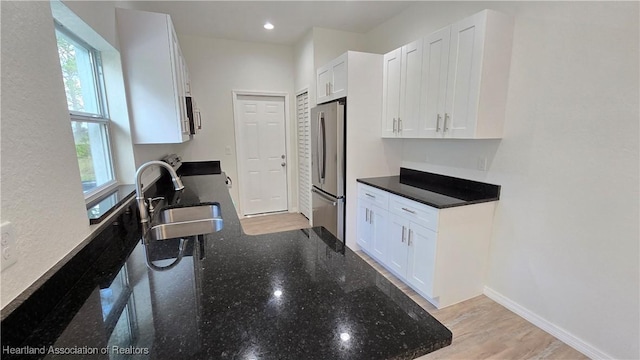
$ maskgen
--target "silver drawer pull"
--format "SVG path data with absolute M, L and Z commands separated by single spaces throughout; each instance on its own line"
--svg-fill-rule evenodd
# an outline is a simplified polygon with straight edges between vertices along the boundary
M 405 226 L 402 226 L 402 233 L 401 242 L 403 242 L 404 244 L 405 238 Z
M 412 214 L 415 214 L 416 212 L 403 207 L 402 210 L 403 210 Z
M 377 198 L 375 196 L 368 193 L 365 193 L 365 195 L 374 199 Z

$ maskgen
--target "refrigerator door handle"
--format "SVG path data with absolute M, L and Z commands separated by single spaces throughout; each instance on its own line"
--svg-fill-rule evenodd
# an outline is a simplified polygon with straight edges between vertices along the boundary
M 326 179 L 326 127 L 324 113 L 322 112 L 321 114 L 320 121 L 322 137 L 322 164 L 321 179 L 321 183 L 324 184 Z
M 321 124 L 322 112 L 318 112 L 318 130 L 316 136 L 316 149 L 315 153 L 317 170 L 318 170 L 318 180 L 321 185 L 322 183 L 322 175 L 320 161 L 320 150 L 321 142 L 320 144 Z
M 333 207 L 337 206 L 337 202 L 333 199 L 331 198 L 319 191 L 314 188 L 312 188 L 312 192 L 313 192 L 320 196 L 319 197 L 328 202 L 332 204 Z

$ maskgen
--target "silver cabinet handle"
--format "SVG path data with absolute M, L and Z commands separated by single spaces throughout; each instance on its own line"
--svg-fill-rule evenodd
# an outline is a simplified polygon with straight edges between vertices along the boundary
M 395 133 L 397 132 L 396 127 L 397 121 L 395 117 L 393 119 L 393 132 Z
M 369 222 L 372 226 L 373 225 L 373 221 L 374 215 L 373 210 L 370 210 L 369 213 Z
M 449 114 L 445 113 L 444 122 L 444 128 L 443 132 L 446 132 L 448 129 L 447 123 L 450 118 Z
M 368 193 L 365 193 L 365 195 L 371 198 L 375 199 L 376 197 L 375 196 Z
M 402 121 L 400 117 L 398 117 L 398 131 L 399 133 L 402 132 Z
M 441 115 L 439 114 L 437 114 L 436 128 L 436 132 L 439 132 L 440 131 L 440 127 Z
M 369 210 L 370 209 L 366 208 L 365 218 L 365 222 L 367 222 L 368 224 L 369 220 Z
M 413 230 L 409 229 L 408 236 L 408 246 L 411 246 L 412 242 L 411 239 L 412 231 Z
M 328 84 L 329 94 L 332 94 L 333 91 L 332 84 L 330 81 Z
M 404 244 L 405 238 L 405 226 L 402 226 L 402 233 L 401 242 L 403 242 Z
M 403 210 L 412 214 L 416 214 L 414 213 L 416 212 L 409 209 L 403 207 L 402 210 Z

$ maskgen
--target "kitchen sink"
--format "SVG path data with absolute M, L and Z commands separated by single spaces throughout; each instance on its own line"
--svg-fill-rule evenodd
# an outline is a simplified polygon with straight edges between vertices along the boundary
M 219 203 L 203 203 L 201 204 L 186 206 L 179 206 L 164 208 L 159 214 L 159 223 L 163 224 L 168 223 L 199 220 L 206 219 L 217 218 L 221 218 L 221 211 Z
M 213 233 L 219 231 L 223 228 L 223 220 L 221 217 L 221 211 L 219 203 L 205 203 L 188 206 L 180 206 L 162 209 L 158 215 L 156 223 L 148 230 L 149 240 L 162 240 L 176 238 L 181 238 L 198 235 Z

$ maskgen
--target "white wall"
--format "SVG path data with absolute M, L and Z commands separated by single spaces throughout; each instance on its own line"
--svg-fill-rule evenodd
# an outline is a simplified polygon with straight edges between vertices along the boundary
M 314 53 L 313 31 L 311 28 L 295 45 L 293 51 L 294 51 L 295 83 L 294 90 L 295 88 L 296 93 L 308 87 L 309 95 L 309 108 L 316 106 L 315 76 Z
M 179 150 L 185 161 L 220 160 L 223 170 L 232 178 L 234 186 L 230 190 L 234 203 L 239 204 L 235 135 L 232 100 L 232 90 L 246 90 L 280 92 L 289 93 L 289 107 L 290 125 L 287 130 L 292 136 L 287 146 L 290 158 L 287 164 L 291 175 L 289 188 L 295 190 L 289 193 L 290 210 L 297 208 L 297 166 L 295 140 L 295 103 L 293 47 L 285 46 L 186 36 L 179 36 L 180 45 L 188 67 L 192 84 L 192 91 L 202 113 L 202 132 Z M 224 152 L 227 147 L 231 150 L 231 155 Z
M 88 235 L 89 227 L 65 96 L 55 38 L 53 20 L 48 2 L 3 2 L 1 4 L 1 27 L 2 31 L 1 54 L 2 105 L 1 112 L 1 220 L 13 223 L 17 240 L 16 254 L 19 261 L 1 273 L 2 284 L 1 301 L 2 308 L 70 251 Z
M 515 15 L 515 31 L 504 138 L 500 140 L 404 140 L 404 166 L 503 185 L 496 215 L 487 283 L 491 289 L 574 336 L 589 355 L 629 359 L 639 359 L 639 205 L 639 70 L 638 3 L 588 2 L 560 3 L 545 2 L 499 3 L 418 3 L 367 34 L 370 51 L 386 52 L 485 8 L 491 8 Z M 476 170 L 477 157 L 488 157 L 489 168 L 486 172 Z
M 314 27 L 313 30 L 314 60 L 316 68 L 320 67 L 347 51 L 364 51 L 367 45 L 365 35 L 361 34 L 330 29 Z

